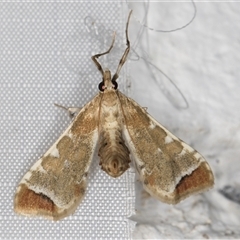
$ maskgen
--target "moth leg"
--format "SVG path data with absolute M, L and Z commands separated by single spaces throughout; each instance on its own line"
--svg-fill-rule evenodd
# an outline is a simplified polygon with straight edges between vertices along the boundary
M 70 119 L 72 119 L 79 113 L 82 108 L 74 107 L 65 107 L 61 105 L 54 103 L 55 106 L 63 109 L 67 111 L 68 111 L 68 116 L 69 114 Z
M 115 41 L 115 37 L 116 33 L 114 31 L 113 36 L 112 42 L 108 50 L 105 52 L 98 54 L 95 55 L 91 57 L 93 61 L 97 67 L 100 72 L 101 72 L 102 76 L 104 75 L 104 72 L 101 65 L 100 64 L 97 60 L 99 57 L 105 55 L 109 53 L 113 47 Z
M 128 35 L 128 31 L 129 23 L 132 12 L 132 9 L 129 13 L 128 20 L 127 19 L 125 34 L 126 32 L 126 44 L 127 46 L 124 52 L 122 57 L 119 62 L 119 64 L 117 70 L 112 79 L 112 82 L 116 81 L 119 75 L 119 73 L 122 67 L 126 61 L 128 55 L 130 50 L 130 43 Z

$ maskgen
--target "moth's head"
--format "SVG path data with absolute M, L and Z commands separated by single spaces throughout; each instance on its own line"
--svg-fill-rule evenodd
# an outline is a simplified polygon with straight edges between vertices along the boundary
M 99 90 L 103 92 L 106 89 L 114 89 L 116 90 L 118 86 L 117 81 L 116 83 L 115 74 L 112 79 L 111 74 L 111 73 L 109 69 L 106 69 L 103 74 L 103 80 L 99 85 Z
M 121 158 L 116 157 L 118 156 L 113 156 L 115 157 L 111 157 L 108 161 L 100 161 L 100 164 L 102 168 L 106 173 L 112 177 L 116 177 L 115 178 L 120 176 L 130 167 L 129 165 L 129 161 Z

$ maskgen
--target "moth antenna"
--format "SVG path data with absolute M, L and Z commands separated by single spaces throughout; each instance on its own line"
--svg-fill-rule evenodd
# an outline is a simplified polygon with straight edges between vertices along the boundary
M 99 58 L 101 56 L 105 55 L 109 53 L 113 47 L 115 40 L 116 32 L 114 32 L 113 35 L 112 42 L 108 50 L 105 52 L 98 54 L 95 55 L 91 57 L 93 61 L 97 67 L 100 72 L 101 72 L 102 76 L 104 75 L 104 72 L 101 65 L 100 64 L 97 60 L 97 58 Z
M 130 50 L 130 42 L 128 36 L 128 31 L 129 23 L 132 12 L 132 9 L 129 13 L 128 18 L 126 25 L 126 31 L 125 29 L 126 37 L 126 44 L 127 46 L 121 59 L 120 59 L 118 67 L 116 73 L 113 75 L 112 82 L 115 82 L 117 79 L 119 75 L 119 73 L 122 67 L 126 61 L 128 54 Z

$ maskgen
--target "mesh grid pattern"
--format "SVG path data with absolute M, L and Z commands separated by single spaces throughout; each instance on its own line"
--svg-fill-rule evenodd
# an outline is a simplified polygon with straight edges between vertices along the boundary
M 67 127 L 70 122 L 66 112 L 59 108 L 54 107 L 53 102 L 69 107 L 81 107 L 98 92 L 98 84 L 101 80 L 101 76 L 90 59 L 93 53 L 98 53 L 105 50 L 111 41 L 112 30 L 116 30 L 119 38 L 116 42 L 116 48 L 111 56 L 105 58 L 112 72 L 116 67 L 123 52 L 122 34 L 125 28 L 126 15 L 122 13 L 122 5 L 118 2 L 63 2 L 59 1 L 20 2 L 9 1 L 0 3 L 0 79 L 1 83 L 0 94 L 0 128 L 1 136 L 0 140 L 1 182 L 1 228 L 0 239 L 91 239 L 130 238 L 133 224 L 126 218 L 133 214 L 134 204 L 134 176 L 130 169 L 121 178 L 113 179 L 100 170 L 98 165 L 99 159 L 95 156 L 91 168 L 87 193 L 83 201 L 73 215 L 58 222 L 53 222 L 40 218 L 29 218 L 16 215 L 13 211 L 13 199 L 16 187 L 18 183 L 25 173 L 54 142 Z M 120 88 L 125 93 L 124 68 L 119 82 Z

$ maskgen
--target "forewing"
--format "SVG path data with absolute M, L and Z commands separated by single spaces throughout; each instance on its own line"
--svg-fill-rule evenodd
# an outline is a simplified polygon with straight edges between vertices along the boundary
M 100 95 L 97 96 L 83 108 L 72 123 L 56 142 L 31 168 L 24 176 L 19 185 L 15 197 L 14 206 L 15 212 L 25 215 L 40 215 L 55 220 L 65 217 L 73 213 L 84 196 L 87 183 L 87 175 L 97 142 L 98 136 L 98 116 L 100 99 Z
M 209 165 L 203 157 L 195 150 L 172 134 L 155 120 L 139 105 L 133 100 L 118 92 L 118 95 L 122 105 L 122 109 L 124 116 L 125 123 L 124 130 L 124 134 L 126 139 L 136 166 L 145 189 L 153 196 L 166 203 L 175 204 L 192 194 L 201 192 L 212 187 L 214 183 L 214 177 Z

